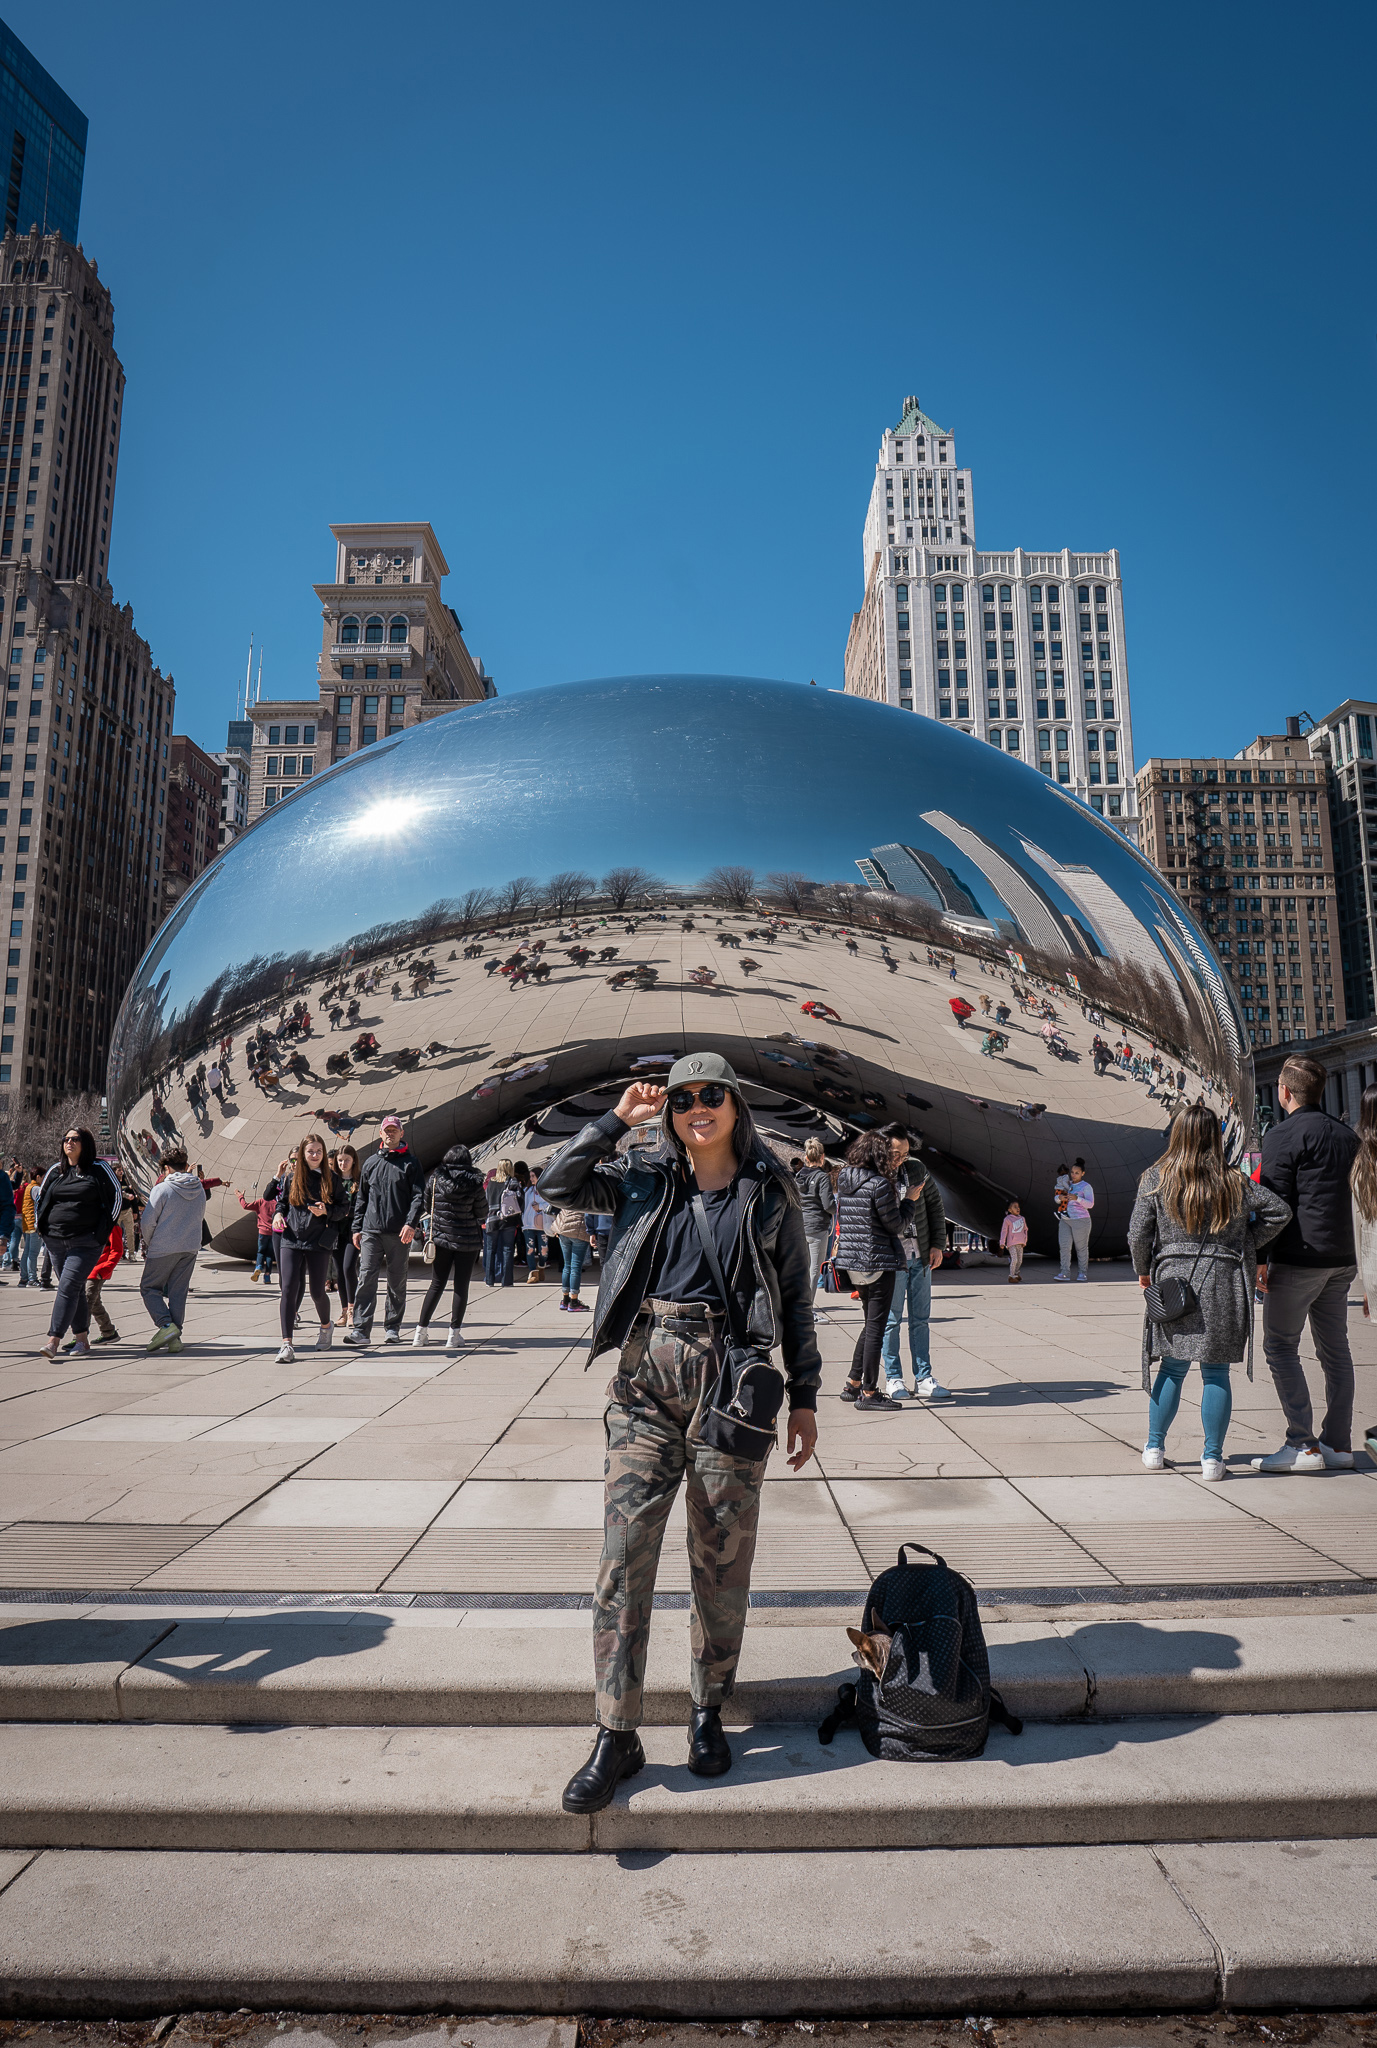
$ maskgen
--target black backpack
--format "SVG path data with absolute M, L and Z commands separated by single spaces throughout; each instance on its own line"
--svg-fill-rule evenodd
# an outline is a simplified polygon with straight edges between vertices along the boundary
M 956 1760 L 981 1755 L 992 1719 L 1017 1736 L 1023 1727 L 990 1686 L 988 1655 L 973 1587 L 938 1555 L 915 1543 L 901 1544 L 897 1565 L 878 1576 L 870 1588 L 860 1625 L 863 1636 L 879 1629 L 892 1638 L 881 1677 L 863 1667 L 856 1682 L 840 1687 L 838 1705 L 819 1727 L 819 1742 L 829 1745 L 839 1727 L 855 1722 L 870 1754 L 889 1760 L 912 1761 Z M 907 1564 L 904 1552 L 912 1549 L 933 1560 L 927 1566 Z

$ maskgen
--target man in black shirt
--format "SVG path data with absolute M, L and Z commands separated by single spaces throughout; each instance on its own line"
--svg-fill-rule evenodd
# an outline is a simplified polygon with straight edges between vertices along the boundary
M 1257 1471 L 1306 1473 L 1353 1467 L 1351 1433 L 1354 1398 L 1354 1373 L 1347 1326 L 1348 1291 L 1356 1273 L 1349 1175 L 1359 1142 L 1355 1133 L 1320 1107 L 1328 1072 L 1320 1062 L 1306 1055 L 1291 1055 L 1281 1067 L 1277 1096 L 1286 1117 L 1263 1137 L 1261 1182 L 1290 1205 L 1292 1220 L 1270 1246 L 1266 1271 L 1263 1331 L 1265 1356 L 1286 1418 L 1287 1439 L 1277 1452 L 1251 1461 Z M 1325 1381 L 1327 1410 L 1318 1436 L 1314 1432 L 1311 1398 L 1298 1346 L 1308 1318 Z

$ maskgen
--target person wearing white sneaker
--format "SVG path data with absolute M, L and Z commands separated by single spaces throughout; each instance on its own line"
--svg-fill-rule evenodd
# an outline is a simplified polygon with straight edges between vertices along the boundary
M 1163 1470 L 1166 1440 L 1192 1360 L 1199 1365 L 1202 1381 L 1203 1479 L 1225 1478 L 1224 1441 L 1232 1409 L 1230 1365 L 1246 1357 L 1248 1374 L 1252 1378 L 1252 1313 L 1258 1249 L 1283 1230 L 1292 1213 L 1284 1202 L 1225 1161 L 1218 1115 L 1203 1103 L 1181 1109 L 1173 1122 L 1166 1157 L 1142 1175 L 1129 1226 L 1129 1247 L 1145 1298 L 1142 1384 L 1149 1397 L 1149 1428 L 1141 1461 L 1148 1470 Z M 1152 1360 L 1161 1361 L 1154 1382 Z
M 1356 1269 L 1351 1180 L 1362 1153 L 1362 1137 L 1321 1107 L 1328 1070 L 1314 1057 L 1294 1052 L 1284 1062 L 1277 1080 L 1277 1096 L 1285 1118 L 1264 1135 L 1260 1181 L 1291 1207 L 1292 1219 L 1273 1244 L 1262 1276 L 1264 1352 L 1286 1423 L 1284 1453 L 1295 1447 L 1301 1454 L 1279 1464 L 1262 1461 L 1259 1469 L 1300 1473 L 1332 1469 L 1331 1459 L 1351 1455 L 1354 1373 L 1348 1334 L 1348 1297 Z M 1300 1357 L 1300 1338 L 1308 1320 L 1324 1379 L 1326 1410 L 1317 1433 L 1308 1381 Z
M 295 1149 L 288 1172 L 281 1177 L 276 1209 L 282 1228 L 275 1233 L 280 1275 L 280 1322 L 282 1345 L 277 1361 L 284 1364 L 295 1359 L 292 1337 L 307 1286 L 320 1323 L 316 1349 L 329 1348 L 334 1330 L 326 1285 L 330 1262 L 338 1246 L 340 1227 L 349 1213 L 349 1200 L 330 1159 L 325 1139 L 313 1132 Z
M 930 1354 L 931 1273 L 942 1263 L 946 1229 L 944 1206 L 933 1179 L 911 1155 L 910 1132 L 898 1122 L 883 1125 L 880 1135 L 888 1138 L 897 1170 L 895 1186 L 899 1202 L 902 1245 L 907 1257 L 906 1269 L 896 1274 L 881 1346 L 888 1398 L 902 1402 L 907 1396 L 900 1354 L 901 1329 L 907 1308 L 910 1352 L 916 1398 L 939 1401 L 952 1398 L 933 1378 Z
M 429 1246 L 433 1248 L 430 1283 L 420 1310 L 413 1343 L 420 1346 L 427 1342 L 431 1318 L 442 1301 L 447 1284 L 451 1282 L 450 1335 L 457 1338 L 466 1311 L 472 1271 L 483 1244 L 483 1228 L 488 1211 L 482 1175 L 474 1168 L 469 1147 L 458 1143 L 449 1148 L 431 1176 L 426 1191 L 430 1217 Z

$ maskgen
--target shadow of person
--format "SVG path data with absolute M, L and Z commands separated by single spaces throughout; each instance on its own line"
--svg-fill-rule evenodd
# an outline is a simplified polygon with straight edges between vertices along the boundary
M 143 1618 L 51 1618 L 0 1630 L 0 1670 L 68 1669 L 122 1663 L 128 1668 L 159 1671 L 192 1687 L 211 1678 L 231 1676 L 249 1686 L 273 1674 L 324 1659 L 346 1658 L 380 1646 L 394 1624 L 388 1614 L 351 1611 L 349 1620 L 303 1619 L 301 1610 L 276 1610 L 260 1617 L 143 1622 L 150 1635 L 166 1630 L 142 1652 L 134 1655 L 129 1639 Z

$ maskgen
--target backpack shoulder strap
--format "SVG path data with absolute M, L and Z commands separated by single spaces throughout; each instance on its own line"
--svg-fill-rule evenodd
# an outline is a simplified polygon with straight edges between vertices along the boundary
M 856 1688 L 854 1684 L 847 1683 L 838 1688 L 838 1704 L 826 1717 L 819 1726 L 818 1737 L 822 1746 L 829 1746 L 839 1728 L 856 1722 Z
M 1023 1732 L 1023 1722 L 1008 1709 L 1001 1696 L 995 1689 L 991 1686 L 989 1716 L 992 1723 L 1002 1726 L 1015 1737 Z

